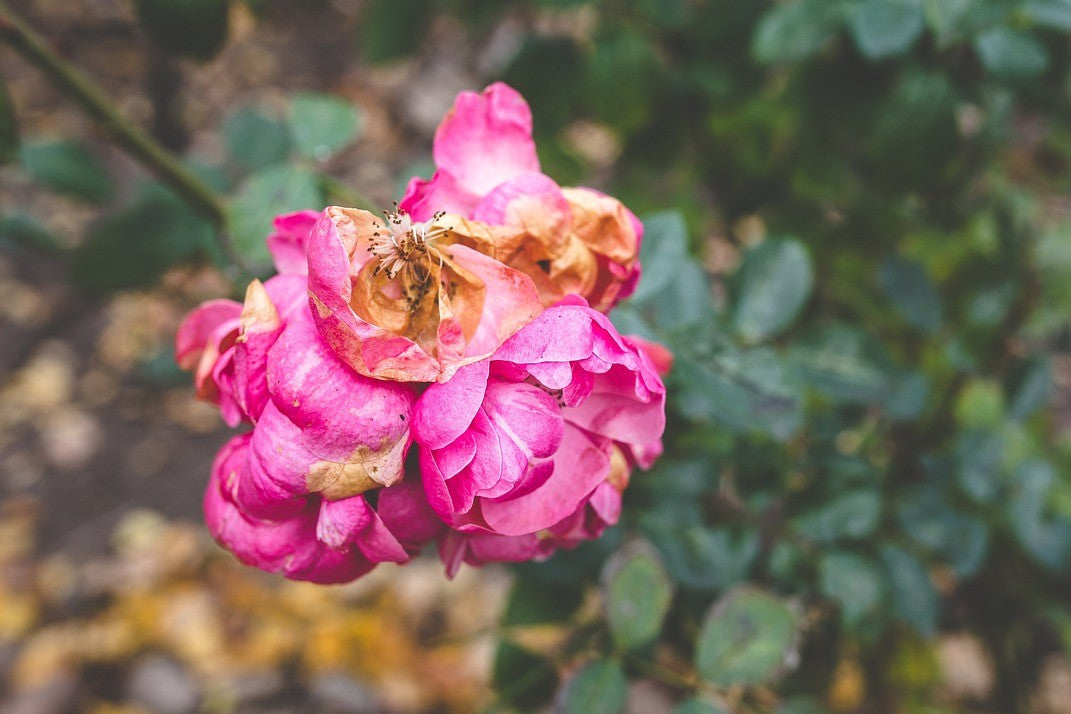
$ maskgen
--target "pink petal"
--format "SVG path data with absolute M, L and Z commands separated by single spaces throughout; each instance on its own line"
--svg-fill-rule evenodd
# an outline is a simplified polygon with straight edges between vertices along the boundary
M 610 378 L 601 376 L 596 378 L 592 392 L 581 405 L 564 410 L 564 417 L 569 421 L 593 433 L 599 434 L 624 443 L 643 443 L 661 436 L 665 426 L 664 393 L 647 402 L 637 399 L 634 390 L 619 390 Z
M 537 214 L 540 221 L 539 226 L 533 226 L 529 232 L 537 236 L 548 231 L 564 236 L 569 229 L 572 221 L 572 210 L 560 187 L 551 179 L 542 173 L 523 173 L 503 182 L 482 198 L 473 211 L 472 219 L 494 225 L 506 225 L 518 227 L 528 227 L 528 219 Z
M 413 438 L 425 448 L 437 449 L 444 447 L 458 438 L 467 430 L 482 403 L 488 379 L 489 361 L 484 360 L 461 367 L 448 381 L 429 384 L 414 407 L 413 422 Z
M 422 484 L 418 479 L 408 478 L 398 484 L 380 490 L 377 507 L 377 511 L 382 522 L 409 552 L 415 553 L 425 544 L 438 537 L 446 527 L 429 506 Z
M 230 550 L 244 563 L 273 572 L 282 572 L 289 578 L 325 583 L 344 582 L 355 578 L 371 569 L 374 564 L 359 556 L 326 547 L 315 538 L 316 510 L 309 507 L 292 517 L 277 521 L 264 521 L 248 518 L 238 509 L 229 496 L 237 470 L 236 465 L 244 459 L 250 436 L 242 435 L 231 440 L 218 453 L 204 500 L 204 512 L 209 529 L 220 544 Z
M 305 210 L 278 216 L 273 221 L 274 231 L 267 239 L 267 246 L 271 254 L 277 271 L 281 274 L 294 273 L 303 275 L 307 274 L 307 262 L 306 257 L 308 236 L 319 214 L 315 211 Z
M 656 342 L 634 335 L 623 336 L 625 343 L 632 346 L 649 360 L 652 366 L 660 376 L 667 376 L 672 369 L 675 355 L 667 348 Z
M 597 312 L 578 305 L 560 303 L 547 309 L 509 339 L 495 352 L 493 359 L 528 365 L 546 362 L 568 362 L 582 359 L 592 354 L 593 347 L 592 316 Z
M 536 532 L 553 525 L 575 511 L 578 504 L 590 494 L 598 484 L 605 480 L 610 468 L 609 442 L 601 442 L 575 427 L 567 426 L 564 431 L 562 445 L 554 457 L 554 471 L 543 486 L 520 497 L 507 500 L 482 502 L 482 512 L 487 525 L 500 535 L 519 535 Z
M 188 314 L 181 323 L 176 334 L 175 361 L 184 369 L 193 369 L 197 364 L 212 334 L 224 323 L 232 323 L 239 318 L 243 306 L 234 300 L 217 299 L 204 302 Z
M 322 461 L 343 464 L 367 464 L 370 478 L 383 485 L 395 483 L 402 478 L 404 455 L 409 443 L 409 424 L 415 395 L 410 387 L 400 383 L 369 379 L 358 374 L 340 361 L 317 332 L 309 316 L 305 313 L 293 319 L 271 349 L 268 367 L 268 383 L 275 406 L 301 430 L 301 444 Z
M 321 502 L 317 524 L 317 539 L 335 549 L 347 549 L 354 545 L 371 562 L 405 562 L 410 558 L 397 540 L 367 503 L 363 495 L 334 501 Z
M 525 383 L 507 383 L 496 380 L 488 384 L 483 408 L 489 419 L 527 458 L 551 456 L 558 450 L 563 437 L 562 411 L 554 398 L 539 388 Z
M 539 164 L 532 135 L 532 119 L 530 109 L 521 95 L 505 84 L 495 82 L 480 93 L 460 92 L 452 108 L 437 129 L 433 147 L 433 155 L 436 166 L 457 179 L 459 185 L 475 197 L 481 197 L 500 184 L 523 172 L 539 172 Z
M 450 174 L 437 170 L 429 181 L 415 176 L 409 182 L 402 199 L 399 203 L 399 208 L 407 213 L 416 221 L 430 221 L 436 212 L 443 211 L 467 217 L 472 212 L 477 199 L 468 191 L 459 185 L 457 180 Z
M 450 256 L 460 265 L 482 280 L 486 288 L 485 302 L 480 322 L 475 333 L 467 346 L 465 354 L 467 359 L 481 359 L 491 354 L 506 340 L 535 318 L 543 309 L 536 286 L 528 276 L 470 248 L 460 245 L 454 245 L 449 248 Z

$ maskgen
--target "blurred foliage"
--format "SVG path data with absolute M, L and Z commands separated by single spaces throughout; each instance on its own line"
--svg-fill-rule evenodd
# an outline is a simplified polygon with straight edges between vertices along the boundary
M 1028 711 L 1042 661 L 1071 647 L 1071 421 L 1067 405 L 1071 303 L 1071 3 L 1067 0 L 538 0 L 371 1 L 363 4 L 352 41 L 366 63 L 403 62 L 423 51 L 419 35 L 441 20 L 479 46 L 496 31 L 511 33 L 511 51 L 488 75 L 511 82 L 531 102 L 543 170 L 564 184 L 597 182 L 645 217 L 644 277 L 636 294 L 612 315 L 621 330 L 657 339 L 675 351 L 665 455 L 650 473 L 633 477 L 621 524 L 602 539 L 538 564 L 518 565 L 495 653 L 493 683 L 503 708 L 528 711 L 553 701 L 559 711 L 621 711 L 630 681 L 657 680 L 679 703 L 675 712 L 953 711 L 956 706 L 932 674 L 940 643 L 961 632 L 979 644 L 1000 675 L 981 696 L 993 712 Z M 361 201 L 325 172 L 325 162 L 360 134 L 361 114 L 332 96 L 298 94 L 281 114 L 256 106 L 237 108 L 219 129 L 227 155 L 199 172 L 228 198 L 225 229 L 235 250 L 259 271 L 267 263 L 262 241 L 275 212 Z M 219 230 L 157 185 L 117 202 L 105 170 L 83 146 L 24 138 L 19 150 L 0 88 L 0 158 L 17 157 L 26 173 L 43 187 L 109 207 L 76 254 L 91 290 L 110 290 L 151 281 L 172 262 L 201 258 L 227 262 L 212 238 Z M 169 12 L 196 12 L 194 3 L 138 2 L 147 30 L 166 50 L 204 58 L 222 44 L 217 2 L 197 3 L 210 19 L 180 46 L 157 36 Z M 53 244 L 29 216 L 11 215 L 0 221 L 0 241 L 44 249 Z

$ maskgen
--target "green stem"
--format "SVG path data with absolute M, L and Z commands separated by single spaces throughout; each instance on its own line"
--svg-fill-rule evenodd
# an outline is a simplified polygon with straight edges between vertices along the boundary
M 72 98 L 93 118 L 101 123 L 130 155 L 148 168 L 221 229 L 225 222 L 225 212 L 223 204 L 212 189 L 169 152 L 138 127 L 121 114 L 100 87 L 51 49 L 47 41 L 13 12 L 6 3 L 0 0 L 0 38 L 7 42 L 26 60 L 40 69 L 62 90 Z

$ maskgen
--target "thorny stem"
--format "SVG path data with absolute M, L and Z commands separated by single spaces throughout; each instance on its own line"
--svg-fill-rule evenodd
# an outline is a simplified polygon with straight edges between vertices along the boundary
M 225 211 L 223 203 L 213 190 L 178 159 L 135 124 L 122 115 L 100 87 L 52 49 L 46 40 L 10 9 L 5 1 L 0 0 L 0 37 L 25 59 L 46 74 L 56 86 L 78 103 L 84 111 L 111 133 L 126 152 L 153 172 L 186 200 L 197 210 L 216 225 L 221 245 L 228 258 L 240 266 L 240 262 L 222 233 L 225 223 Z

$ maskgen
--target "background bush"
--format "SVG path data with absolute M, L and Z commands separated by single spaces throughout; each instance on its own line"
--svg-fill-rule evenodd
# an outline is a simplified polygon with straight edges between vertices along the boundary
M 543 563 L 517 566 L 495 659 L 494 683 L 502 708 L 529 711 L 549 701 L 565 712 L 621 711 L 630 681 L 657 680 L 681 702 L 675 712 L 956 711 L 965 705 L 941 694 L 932 642 L 941 634 L 968 632 L 982 643 L 998 675 L 981 707 L 1000 712 L 1029 711 L 1043 662 L 1071 648 L 1071 480 L 1069 318 L 1071 314 L 1071 79 L 1068 74 L 1071 3 L 1065 0 L 643 0 L 637 2 L 369 0 L 351 14 L 352 50 L 366 64 L 437 62 L 422 38 L 445 26 L 466 39 L 457 50 L 482 82 L 503 78 L 531 102 L 543 170 L 563 184 L 595 184 L 619 197 L 645 220 L 644 279 L 636 295 L 612 315 L 620 329 L 661 340 L 675 351 L 665 455 L 651 473 L 633 475 L 621 524 L 603 538 Z M 217 129 L 227 154 L 189 164 L 221 199 L 219 215 L 151 182 L 116 203 L 107 169 L 78 143 L 37 141 L 27 126 L 18 149 L 12 119 L 0 119 L 1 150 L 42 188 L 113 206 L 75 249 L 59 248 L 32 216 L 8 211 L 0 222 L 0 241 L 62 254 L 83 289 L 98 292 L 151 283 L 176 262 L 205 259 L 255 272 L 267 262 L 261 239 L 274 212 L 364 201 L 331 174 L 329 159 L 359 134 L 361 114 L 336 96 L 301 92 L 280 113 L 240 107 Z M 138 0 L 137 14 L 160 51 L 206 59 L 226 43 L 226 3 Z M 257 13 L 311 12 L 304 3 L 250 2 Z M 417 158 L 399 180 L 428 166 Z

